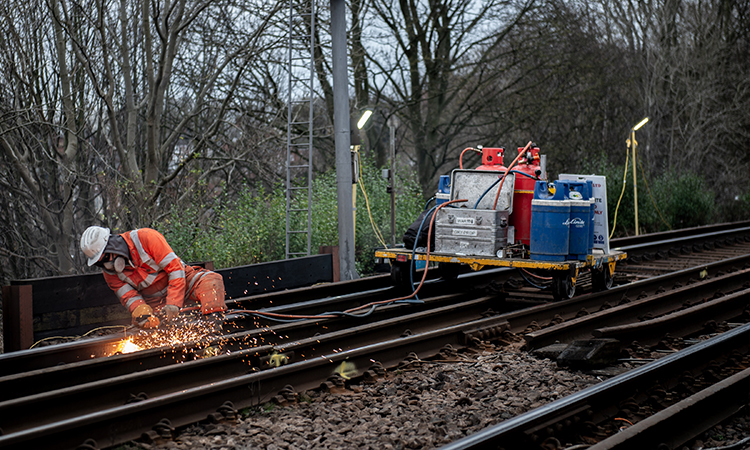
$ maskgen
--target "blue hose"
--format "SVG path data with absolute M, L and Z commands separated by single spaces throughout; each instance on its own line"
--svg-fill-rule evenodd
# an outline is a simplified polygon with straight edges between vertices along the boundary
M 492 188 L 494 187 L 504 178 L 505 174 L 497 179 L 491 186 L 487 188 L 479 198 L 472 209 L 476 209 L 481 201 Z M 535 180 L 539 180 L 539 178 L 526 173 L 514 170 L 507 172 L 509 173 L 520 174 Z
M 536 284 L 529 280 L 521 269 L 518 269 L 518 271 L 527 283 L 533 287 L 537 288 L 541 290 L 547 289 L 550 286 L 541 286 Z
M 412 250 L 412 255 L 409 267 L 409 275 L 410 285 L 413 293 L 415 293 L 413 277 L 415 256 L 416 252 L 417 244 L 416 244 L 419 239 L 424 224 L 428 217 L 430 217 L 430 214 L 435 212 L 434 211 L 439 206 L 435 206 L 430 209 L 421 222 L 417 232 L 414 246 Z M 415 299 L 422 302 L 416 294 Z M 427 249 L 430 245 L 429 241 L 427 243 Z

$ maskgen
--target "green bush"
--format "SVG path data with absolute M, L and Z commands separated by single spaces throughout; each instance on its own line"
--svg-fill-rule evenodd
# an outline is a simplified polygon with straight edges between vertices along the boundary
M 212 209 L 201 209 L 199 205 L 193 205 L 186 209 L 174 208 L 165 220 L 153 226 L 163 233 L 174 250 L 183 260 L 195 262 L 212 260 L 216 268 L 232 267 L 284 258 L 285 212 L 285 202 L 284 191 L 279 188 L 268 194 L 262 189 L 254 192 L 246 186 L 235 201 L 225 199 Z
M 678 173 L 674 171 L 664 172 L 658 176 L 651 175 L 645 181 L 639 168 L 637 179 L 638 197 L 638 221 L 641 234 L 705 225 L 716 221 L 718 212 L 714 201 L 714 192 L 701 177 L 692 173 Z M 610 232 L 614 226 L 614 237 L 631 235 L 635 234 L 635 216 L 632 168 L 630 161 L 623 191 L 624 165 L 598 164 L 591 167 L 591 173 L 607 176 L 607 204 Z
M 692 173 L 683 173 L 669 172 L 664 174 L 657 180 L 656 191 L 657 203 L 663 205 L 662 212 L 673 229 L 694 227 L 714 223 L 716 219 L 715 194 L 712 188 L 701 178 L 697 175 Z
M 238 192 L 237 199 L 222 198 L 209 208 L 200 201 L 206 195 L 194 195 L 192 205 L 173 208 L 164 218 L 152 226 L 163 233 L 174 250 L 183 260 L 192 262 L 212 261 L 217 269 L 285 259 L 286 241 L 286 191 L 282 185 L 269 192 L 263 189 L 254 190 L 247 186 Z M 383 245 L 374 229 L 379 230 L 386 244 L 390 245 L 390 194 L 386 192 L 387 182 L 381 176 L 381 170 L 375 166 L 372 160 L 363 159 L 361 173 L 366 195 L 357 187 L 355 220 L 355 263 L 357 271 L 363 275 L 372 272 L 374 261 L 374 249 Z M 338 245 L 337 190 L 336 174 L 333 170 L 317 176 L 312 185 L 312 219 L 311 254 L 317 254 L 320 246 Z M 400 243 L 402 235 L 424 206 L 424 200 L 411 170 L 397 171 L 396 220 L 396 243 Z M 305 234 L 297 234 L 290 239 L 291 252 L 305 252 L 307 244 Z M 292 215 L 291 230 L 306 229 L 306 214 Z M 301 196 L 291 204 L 293 209 L 307 209 L 307 196 Z M 370 222 L 370 213 L 375 226 Z
M 391 197 L 387 190 L 387 181 L 381 177 L 381 169 L 376 167 L 372 159 L 363 157 L 360 172 L 364 193 L 361 186 L 357 185 L 356 196 L 352 194 L 355 205 L 355 268 L 360 275 L 370 274 L 373 269 L 375 248 L 385 246 L 391 247 Z M 313 184 L 313 252 L 316 253 L 319 246 L 338 245 L 337 190 L 335 170 L 318 176 Z M 397 194 L 395 198 L 395 230 L 396 244 L 401 243 L 403 234 L 422 210 L 424 200 L 412 171 L 404 169 L 396 172 Z

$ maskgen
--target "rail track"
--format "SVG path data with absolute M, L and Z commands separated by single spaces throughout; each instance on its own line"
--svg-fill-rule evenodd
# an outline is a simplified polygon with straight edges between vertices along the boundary
M 709 331 L 721 331 L 723 321 L 742 316 L 747 300 L 747 267 L 750 256 L 750 231 L 745 223 L 698 230 L 699 234 L 660 234 L 647 241 L 645 237 L 612 241 L 630 254 L 611 290 L 594 294 L 585 293 L 563 302 L 550 302 L 551 295 L 525 286 L 517 271 L 501 269 L 476 272 L 448 281 L 431 277 L 419 292 L 420 302 L 393 302 L 359 318 L 311 319 L 279 324 L 245 313 L 229 314 L 217 330 L 198 340 L 126 354 L 117 354 L 123 336 L 107 337 L 0 355 L 0 448 L 102 448 L 140 438 L 148 439 L 170 435 L 174 429 L 198 421 L 233 420 L 239 409 L 272 401 L 283 404 L 297 392 L 314 388 L 335 389 L 349 379 L 362 377 L 373 382 L 406 358 L 426 359 L 497 339 L 523 337 L 529 349 L 578 339 L 615 338 L 624 344 L 623 351 L 637 351 L 628 347 L 635 336 L 642 346 L 656 345 L 667 339 Z M 281 314 L 311 315 L 324 311 L 347 310 L 404 296 L 404 291 L 388 285 L 388 275 L 349 282 L 239 299 L 230 306 L 236 311 L 259 310 Z M 454 448 L 478 448 L 487 445 L 475 440 Z M 541 433 L 527 429 L 520 434 L 539 441 Z M 586 293 L 587 280 L 579 284 Z

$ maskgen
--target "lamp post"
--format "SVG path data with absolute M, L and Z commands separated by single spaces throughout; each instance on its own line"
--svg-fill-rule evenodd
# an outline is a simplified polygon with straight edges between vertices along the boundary
M 390 151 L 389 185 L 391 200 L 391 244 L 394 248 L 396 244 L 395 233 L 395 131 L 398 124 L 398 120 L 395 116 L 391 116 L 388 120 L 389 131 Z
M 637 144 L 635 137 L 635 132 L 648 122 L 650 118 L 646 117 L 637 124 L 631 129 L 631 135 L 628 143 L 632 149 L 632 162 L 633 172 L 634 194 L 634 210 L 635 214 L 634 218 L 635 222 L 635 235 L 639 237 L 638 209 L 637 184 L 636 169 L 636 165 L 637 151 L 636 153 Z
M 352 191 L 352 199 L 354 232 L 356 236 L 356 189 L 360 171 L 359 164 L 359 153 L 360 145 L 352 146 L 353 150 L 351 155 L 352 157 L 353 180 Z M 358 132 L 365 126 L 372 114 L 372 110 L 365 110 L 356 125 Z
M 339 263 L 340 281 L 351 280 L 358 278 L 355 267 L 354 233 L 352 215 L 349 209 L 352 205 L 351 190 L 352 175 L 351 170 L 350 115 L 348 89 L 346 33 L 346 6 L 344 0 L 331 0 L 331 17 L 332 55 L 334 102 L 334 120 L 337 185 L 337 211 L 339 238 Z

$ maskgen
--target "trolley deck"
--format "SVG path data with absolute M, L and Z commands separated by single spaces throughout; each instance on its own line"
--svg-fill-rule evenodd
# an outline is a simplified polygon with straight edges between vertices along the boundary
M 516 268 L 533 270 L 553 277 L 552 288 L 553 296 L 557 299 L 566 299 L 574 296 L 576 279 L 581 271 L 590 269 L 595 290 L 605 290 L 611 288 L 616 262 L 627 257 L 625 251 L 613 250 L 606 254 L 592 254 L 585 260 L 545 261 L 515 258 L 503 258 L 487 256 L 475 256 L 430 252 L 429 261 L 438 263 L 440 272 L 443 278 L 453 278 L 458 275 L 460 265 L 464 264 L 476 271 L 488 266 Z M 377 249 L 374 257 L 387 259 L 391 265 L 391 276 L 394 283 L 401 284 L 409 281 L 409 270 L 412 259 L 416 261 L 428 261 L 428 256 L 427 252 L 402 249 Z

